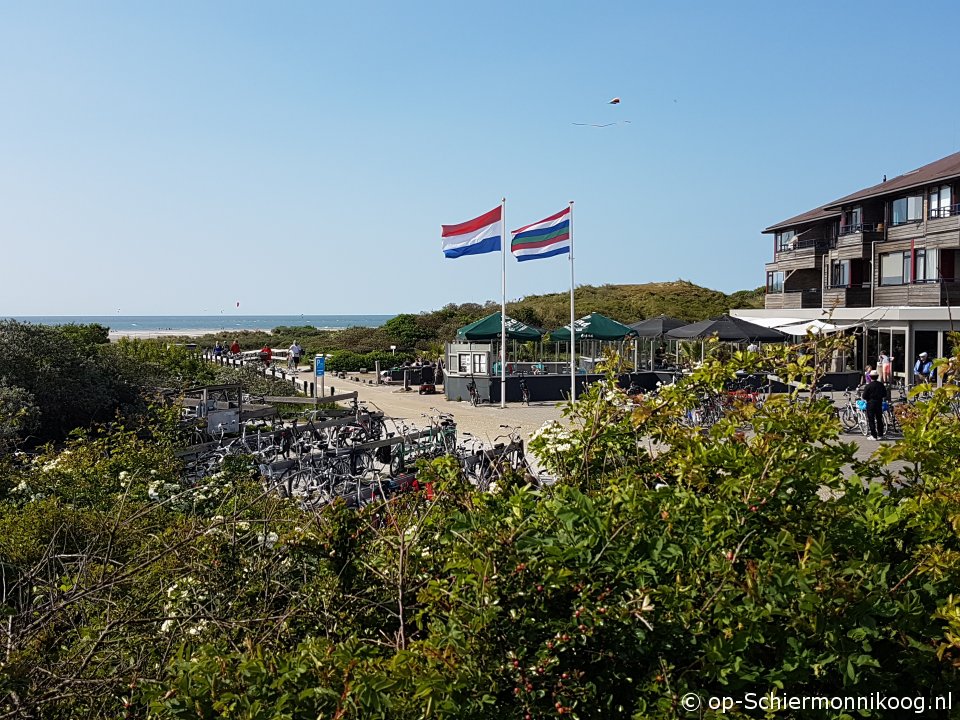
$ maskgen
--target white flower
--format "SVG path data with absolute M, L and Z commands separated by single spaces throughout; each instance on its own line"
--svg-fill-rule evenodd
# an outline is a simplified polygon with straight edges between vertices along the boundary
M 279 537 L 277 533 L 271 531 L 265 534 L 262 533 L 258 534 L 258 542 L 266 548 L 271 549 L 273 548 L 279 539 Z

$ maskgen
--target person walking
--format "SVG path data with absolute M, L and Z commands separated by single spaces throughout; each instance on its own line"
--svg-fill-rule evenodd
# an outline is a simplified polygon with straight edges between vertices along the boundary
M 218 339 L 214 347 L 213 352 L 215 359 L 219 360 L 223 353 L 224 347 Z
M 289 348 L 288 361 L 288 365 L 291 369 L 295 369 L 298 367 L 303 350 L 296 339 Z
M 868 385 L 871 381 L 871 373 L 875 371 L 873 369 L 870 365 L 866 365 L 865 368 L 863 380 L 863 385 Z
M 232 355 L 239 355 L 241 350 L 239 342 L 236 338 L 230 346 L 229 350 Z
M 269 368 L 272 358 L 272 350 L 269 346 L 265 344 L 263 348 L 259 351 L 259 355 L 265 367 Z
M 930 360 L 927 352 L 921 352 L 915 364 L 914 371 L 915 381 L 924 383 L 932 381 L 932 360 Z
M 870 437 L 875 440 L 879 440 L 885 435 L 886 429 L 883 417 L 883 403 L 887 396 L 886 386 L 879 380 L 879 372 L 874 368 L 870 373 L 871 380 L 864 389 L 861 396 L 866 403 L 866 415 Z

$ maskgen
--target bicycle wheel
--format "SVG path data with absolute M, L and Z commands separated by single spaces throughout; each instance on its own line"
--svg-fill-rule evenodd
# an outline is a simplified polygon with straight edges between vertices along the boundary
M 868 437 L 869 435 L 869 424 L 866 416 L 866 412 L 858 409 L 857 414 L 857 421 L 859 429 L 863 435 L 863 436 Z
M 389 473 L 391 477 L 395 477 L 403 472 L 405 468 L 404 453 L 402 446 L 399 446 L 391 456 L 389 468 Z
M 484 460 L 477 463 L 474 467 L 472 472 L 468 474 L 468 478 L 473 485 L 481 492 L 488 492 L 493 474 L 493 468 L 488 460 Z
M 287 497 L 293 497 L 309 495 L 316 489 L 314 480 L 313 473 L 307 470 L 300 470 L 289 476 L 286 483 Z
M 848 405 L 838 410 L 838 417 L 845 430 L 849 431 L 855 428 L 858 424 L 856 413 L 856 411 L 852 406 Z
M 365 450 L 352 453 L 350 462 L 351 468 L 351 473 L 355 475 L 365 475 L 373 470 L 374 460 L 372 452 Z

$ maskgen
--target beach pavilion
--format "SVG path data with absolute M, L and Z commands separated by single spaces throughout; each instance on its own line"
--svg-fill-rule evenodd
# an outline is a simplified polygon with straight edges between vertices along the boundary
M 491 402 L 499 402 L 500 392 L 500 379 L 499 351 L 502 329 L 501 312 L 498 311 L 458 329 L 455 342 L 447 344 L 447 362 L 444 387 L 448 400 L 469 397 L 467 387 L 471 381 L 475 383 L 482 398 L 490 398 Z M 523 373 L 544 372 L 543 363 L 518 361 L 518 343 L 540 342 L 543 332 L 508 316 L 505 320 L 506 340 L 513 343 L 507 347 L 507 376 Z M 520 400 L 519 380 L 507 378 L 507 400 Z

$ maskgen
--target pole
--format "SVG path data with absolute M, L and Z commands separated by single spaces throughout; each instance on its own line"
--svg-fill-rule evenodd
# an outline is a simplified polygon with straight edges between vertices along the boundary
M 502 198 L 501 205 L 501 221 L 502 225 L 501 238 L 502 282 L 501 323 L 501 400 L 500 404 L 501 408 L 505 408 L 506 384 L 506 341 L 507 337 L 506 328 L 506 315 L 505 306 L 506 294 L 505 253 L 506 237 L 505 198 Z
M 575 332 L 575 324 L 574 275 L 574 232 L 573 209 L 574 201 L 569 201 L 570 215 L 570 251 L 569 255 L 570 267 L 570 338 L 571 342 L 570 346 L 571 352 L 570 364 L 571 382 L 571 392 L 570 396 L 571 402 L 575 402 L 576 396 Z

